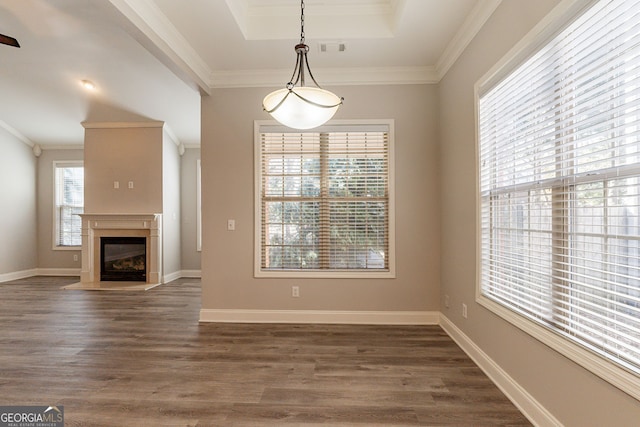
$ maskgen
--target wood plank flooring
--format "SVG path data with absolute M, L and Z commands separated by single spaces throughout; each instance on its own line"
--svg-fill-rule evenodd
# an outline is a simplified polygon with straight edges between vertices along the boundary
M 183 279 L 146 291 L 102 292 L 60 289 L 79 278 L 34 277 L 0 284 L 0 405 L 64 405 L 66 426 L 306 426 L 321 425 L 344 426 L 405 426 L 428 425 L 520 426 L 531 425 L 526 419 L 438 326 L 199 324 L 200 288 L 199 279 Z

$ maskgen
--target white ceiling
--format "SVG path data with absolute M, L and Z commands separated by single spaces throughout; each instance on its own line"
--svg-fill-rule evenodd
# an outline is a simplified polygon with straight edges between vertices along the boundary
M 200 94 L 209 94 L 217 87 L 283 86 L 291 75 L 295 61 L 294 45 L 300 41 L 300 1 L 295 0 L 0 0 L 0 33 L 18 38 L 21 49 L 0 45 L 0 126 L 28 144 L 49 148 L 83 144 L 83 122 L 163 120 L 177 144 L 198 145 L 200 138 Z M 433 83 L 440 79 L 502 0 L 305 0 L 305 39 L 310 48 L 309 61 L 317 81 L 324 86 L 352 84 Z M 86 91 L 79 83 L 82 79 L 92 80 L 98 88 L 92 92 Z M 337 52 L 337 44 L 345 44 L 344 52 Z M 327 52 L 320 52 L 320 43 L 327 45 Z

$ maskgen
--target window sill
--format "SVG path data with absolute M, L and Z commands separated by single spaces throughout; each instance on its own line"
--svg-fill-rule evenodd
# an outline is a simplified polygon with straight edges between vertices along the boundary
M 81 249 L 82 249 L 80 245 L 76 246 L 55 246 L 51 249 L 53 250 L 68 251 L 81 251 Z
M 514 326 L 596 375 L 636 399 L 640 401 L 640 384 L 638 375 L 611 362 L 593 351 L 572 342 L 563 337 L 561 333 L 555 331 L 514 312 L 481 294 L 475 299 L 478 303 Z
M 315 270 L 309 270 L 305 271 L 301 270 L 263 270 L 259 269 L 254 272 L 254 277 L 259 278 L 337 278 L 360 279 L 392 279 L 396 278 L 395 272 L 391 270 L 375 271 L 368 271 L 360 270 L 356 271 L 338 270 L 325 271 Z

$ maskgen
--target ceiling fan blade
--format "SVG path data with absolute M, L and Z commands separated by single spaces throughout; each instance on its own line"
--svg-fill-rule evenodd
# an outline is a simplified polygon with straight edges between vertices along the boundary
M 16 47 L 18 48 L 21 46 L 15 38 L 0 34 L 0 44 L 3 44 Z

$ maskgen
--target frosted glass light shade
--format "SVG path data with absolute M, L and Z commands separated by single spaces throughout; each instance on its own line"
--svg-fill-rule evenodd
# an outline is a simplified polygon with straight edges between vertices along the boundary
M 302 86 L 304 87 L 294 87 L 291 91 L 294 93 L 289 93 L 289 89 L 286 88 L 275 91 L 267 95 L 263 101 L 263 108 L 271 114 L 274 119 L 288 127 L 296 129 L 310 129 L 321 125 L 331 119 L 341 104 L 342 100 L 337 96 L 331 92 L 320 88 Z M 275 108 L 281 101 L 282 103 L 279 107 Z

